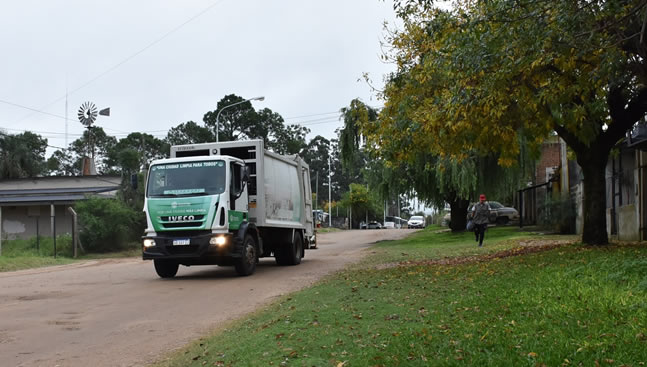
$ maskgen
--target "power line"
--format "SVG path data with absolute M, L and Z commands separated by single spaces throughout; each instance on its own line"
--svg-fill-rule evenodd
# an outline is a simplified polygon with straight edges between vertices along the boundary
M 203 15 L 216 6 L 225 1 L 226 0 L 217 0 L 206 8 L 179 25 L 164 34 L 138 51 L 132 54 L 116 64 L 74 89 L 65 95 L 60 97 L 44 106 L 39 109 L 34 109 L 3 101 L 3 102 L 16 106 L 28 109 L 34 112 L 38 112 L 55 116 L 60 117 L 43 111 L 42 110 L 63 99 L 69 94 L 72 94 L 84 88 L 90 84 L 111 72 L 160 42 L 186 25 Z M 31 114 L 24 117 L 17 122 L 19 122 L 30 116 Z
M 67 119 L 63 116 L 58 115 L 51 113 L 50 113 L 33 108 L 15 103 L 0 99 L 0 103 L 2 103 L 21 108 L 29 110 L 35 112 L 63 119 Z
M 332 123 L 337 123 L 341 122 L 341 112 L 326 112 L 322 113 L 310 114 L 297 117 L 286 118 L 283 120 L 309 117 L 324 116 L 318 118 L 289 123 L 290 125 L 297 124 L 295 125 L 307 126 Z M 125 136 L 135 133 L 148 134 L 155 137 L 167 137 L 162 133 L 167 133 L 173 128 L 156 130 L 134 131 L 129 132 L 106 127 L 101 128 L 105 130 L 109 130 L 117 132 L 117 134 L 111 134 L 116 137 Z M 64 132 L 46 131 L 6 128 L 0 127 L 0 129 L 19 132 L 30 132 L 40 134 L 50 134 L 55 136 L 46 136 L 50 138 L 60 138 L 54 135 L 64 135 Z M 61 116 L 40 111 L 24 106 L 18 105 L 20 107 L 51 115 L 60 118 L 65 118 Z M 83 136 L 83 134 L 75 133 L 71 133 L 70 136 Z M 16 105 L 10 102 L 0 100 L 2 102 L 9 104 Z M 337 114 L 339 116 L 327 116 L 325 115 Z
M 326 121 L 316 122 L 305 124 L 300 124 L 303 126 L 307 126 L 323 124 L 332 123 L 338 123 L 342 121 L 336 120 L 332 120 L 330 121 Z
M 285 119 L 283 120 L 296 119 L 310 117 L 325 115 L 336 114 L 340 115 L 342 113 L 339 111 L 333 111 L 335 112 L 330 112 L 322 113 L 307 115 L 292 117 L 283 118 Z

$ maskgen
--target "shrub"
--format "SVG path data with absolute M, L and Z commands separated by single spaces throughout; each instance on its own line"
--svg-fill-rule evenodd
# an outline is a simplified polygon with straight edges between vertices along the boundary
M 91 252 L 107 252 L 125 249 L 128 242 L 136 240 L 141 233 L 141 217 L 144 215 L 132 209 L 119 200 L 98 198 L 91 198 L 80 202 L 75 206 L 78 213 L 80 225 L 80 239 L 86 251 Z
M 576 210 L 575 206 L 575 202 L 570 195 L 563 195 L 557 198 L 549 197 L 546 201 L 539 209 L 538 224 L 552 229 L 561 234 L 571 234 L 575 233 Z

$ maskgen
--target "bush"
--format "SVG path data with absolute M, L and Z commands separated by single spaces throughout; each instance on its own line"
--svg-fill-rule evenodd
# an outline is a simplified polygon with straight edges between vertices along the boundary
M 449 223 L 444 223 L 444 216 L 449 212 L 445 210 L 442 210 L 438 212 L 435 212 L 432 216 L 431 222 L 427 223 L 430 224 L 436 224 L 444 226 L 449 226 Z
M 37 240 L 36 236 L 35 236 L 28 239 L 19 239 L 6 241 L 3 241 L 2 255 L 9 257 L 27 256 L 44 257 L 54 256 L 54 243 L 51 236 L 39 236 Z M 69 257 L 73 257 L 73 246 L 72 237 L 70 234 L 56 235 L 56 252 L 57 256 Z
M 96 198 L 90 198 L 86 200 L 79 202 L 76 206 L 80 224 L 80 232 L 79 236 L 85 250 L 89 252 L 109 252 L 121 250 L 126 248 L 128 242 L 137 240 L 141 234 L 142 228 L 143 213 L 138 212 L 128 206 L 120 200 Z
M 571 234 L 575 233 L 576 210 L 575 205 L 575 201 L 568 195 L 564 195 L 556 198 L 549 197 L 543 206 L 539 208 L 538 224 L 554 230 L 561 234 Z

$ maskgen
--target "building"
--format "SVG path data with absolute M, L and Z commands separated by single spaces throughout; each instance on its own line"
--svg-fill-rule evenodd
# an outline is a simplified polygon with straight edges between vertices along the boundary
M 607 221 L 607 231 L 610 237 L 622 240 L 647 240 L 645 229 L 647 224 L 647 124 L 638 124 L 617 147 L 617 154 L 612 154 L 609 158 L 606 169 L 606 195 Z
M 36 236 L 52 236 L 52 228 L 57 235 L 72 232 L 73 217 L 68 208 L 74 206 L 77 201 L 84 200 L 90 196 L 115 197 L 117 191 L 121 186 L 121 176 L 98 176 L 65 177 L 42 177 L 6 180 L 0 180 L 0 240 L 24 239 Z

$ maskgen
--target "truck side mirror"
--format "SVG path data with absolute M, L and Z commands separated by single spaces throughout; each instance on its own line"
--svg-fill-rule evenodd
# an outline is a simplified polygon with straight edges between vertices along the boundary
M 243 184 L 247 183 L 249 180 L 249 167 L 246 166 L 243 168 L 242 179 Z

